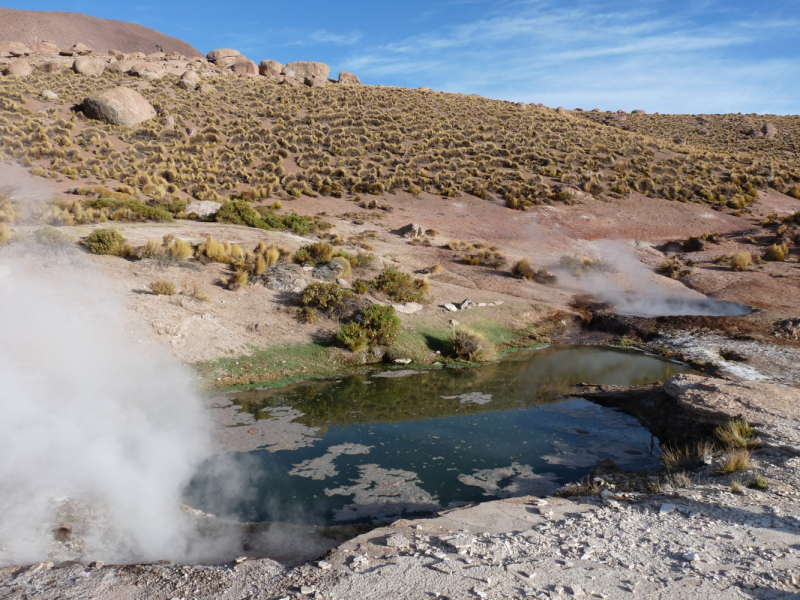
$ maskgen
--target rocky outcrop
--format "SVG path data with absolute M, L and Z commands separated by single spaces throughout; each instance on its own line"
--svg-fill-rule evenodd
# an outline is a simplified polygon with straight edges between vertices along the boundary
M 157 113 L 150 103 L 140 94 L 134 90 L 124 87 L 117 87 L 86 98 L 83 103 L 83 112 L 88 118 L 100 120 L 113 125 L 132 127 L 155 117 Z
M 128 71 L 131 75 L 145 79 L 152 80 L 161 79 L 164 74 L 164 70 L 158 66 L 151 63 L 139 62 Z
M 185 90 L 192 91 L 196 89 L 201 80 L 200 75 L 195 71 L 187 71 L 182 75 L 178 85 L 179 87 Z
M 312 75 L 313 76 L 306 76 L 303 81 L 307 87 L 316 88 L 324 88 L 326 84 L 326 79 L 317 77 Z
M 48 40 L 46 40 L 31 46 L 31 49 L 36 52 L 42 54 L 58 54 L 59 48 L 56 43 Z
M 237 61 L 239 57 L 222 57 L 214 61 L 215 66 L 223 69 L 227 69 L 233 66 Z
M 63 69 L 64 65 L 57 61 L 49 61 L 39 64 L 37 67 L 38 70 L 44 73 L 59 73 Z
M 421 237 L 424 233 L 423 227 L 418 224 L 413 223 L 405 226 L 399 229 L 400 235 L 405 238 L 416 238 Z
M 223 48 L 224 49 L 219 49 L 209 52 L 206 57 L 208 60 L 215 63 L 219 60 L 225 58 L 233 58 L 237 57 L 241 54 L 238 50 Z
M 88 76 L 98 76 L 102 75 L 106 67 L 106 63 L 100 59 L 84 56 L 79 56 L 73 63 L 72 68 L 75 73 Z
M 274 80 L 279 80 L 281 75 L 281 71 L 284 67 L 279 62 L 272 60 L 262 60 L 259 66 L 259 74 Z
M 762 136 L 768 139 L 772 139 L 778 132 L 777 128 L 771 123 L 767 122 L 761 127 L 760 132 Z
M 10 49 L 9 54 L 13 57 L 21 57 L 28 56 L 33 54 L 33 50 L 25 46 L 20 46 Z
M 241 55 L 236 58 L 234 63 L 231 67 L 231 69 L 235 74 L 244 75 L 258 75 L 259 69 L 255 62 L 246 58 L 244 55 Z
M 296 79 L 302 81 L 307 77 L 313 76 L 323 80 L 327 79 L 330 72 L 330 67 L 323 63 L 319 62 L 298 61 L 291 62 L 284 66 L 283 73 L 291 76 Z
M 341 84 L 352 85 L 356 85 L 361 83 L 359 78 L 355 75 L 351 73 L 345 72 L 339 72 L 338 77 L 338 83 Z
M 63 56 L 84 56 L 92 53 L 92 51 L 89 47 L 82 43 L 75 43 L 71 48 L 58 52 Z
M 643 115 L 646 114 L 646 110 L 636 109 L 632 111 L 631 110 L 631 114 L 639 115 Z
M 28 77 L 33 71 L 31 64 L 26 60 L 18 59 L 9 64 L 4 72 L 4 75 L 16 77 Z
M 198 218 L 204 218 L 216 215 L 222 207 L 221 203 L 210 201 L 201 201 L 197 202 L 194 202 L 187 205 L 184 211 L 187 215 L 193 215 Z

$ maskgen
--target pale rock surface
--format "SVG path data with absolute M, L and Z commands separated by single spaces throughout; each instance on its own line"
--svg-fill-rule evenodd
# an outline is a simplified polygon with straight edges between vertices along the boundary
M 327 78 L 330 72 L 330 67 L 324 63 L 307 61 L 298 61 L 289 63 L 284 67 L 283 72 L 288 74 L 290 71 L 294 73 L 293 77 L 302 81 L 307 77 L 312 75 L 323 80 Z
M 43 99 L 46 101 L 55 101 L 59 99 L 59 96 L 54 92 L 50 90 L 46 90 L 41 93 L 42 100 Z
M 132 89 L 124 87 L 117 87 L 86 98 L 83 103 L 83 110 L 87 117 L 103 121 L 110 124 L 132 127 L 155 117 L 157 113 L 150 103 L 140 94 Z
M 26 60 L 18 59 L 9 64 L 4 73 L 6 76 L 23 77 L 29 76 L 33 71 L 31 64 Z
M 191 91 L 196 89 L 201 80 L 201 76 L 195 71 L 186 71 L 181 77 L 178 86 L 185 90 Z
M 236 74 L 243 75 L 257 75 L 259 71 L 258 67 L 253 60 L 247 59 L 245 55 L 240 55 L 231 66 L 231 70 Z
M 281 70 L 283 69 L 283 65 L 277 61 L 271 60 L 262 60 L 259 66 L 259 74 L 268 78 L 277 80 L 280 79 Z
M 217 61 L 223 58 L 234 58 L 240 55 L 240 52 L 237 50 L 224 48 L 211 51 L 207 55 L 207 59 L 210 61 Z
M 326 84 L 326 80 L 324 78 L 320 78 L 313 75 L 304 77 L 304 83 L 307 87 L 316 88 L 324 88 Z
M 339 72 L 338 77 L 338 83 L 342 84 L 351 85 L 356 85 L 361 83 L 359 78 L 355 75 L 351 73 L 345 72 Z
M 99 59 L 86 56 L 79 56 L 73 63 L 72 69 L 76 73 L 88 76 L 100 76 L 104 71 L 106 66 L 105 62 Z
M 203 218 L 216 215 L 222 207 L 221 203 L 210 201 L 197 201 L 199 202 L 194 202 L 187 205 L 184 212 L 188 215 L 193 214 L 200 218 Z

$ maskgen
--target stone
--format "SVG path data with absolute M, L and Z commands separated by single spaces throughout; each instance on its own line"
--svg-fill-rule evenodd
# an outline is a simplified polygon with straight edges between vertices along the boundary
M 62 50 L 58 53 L 65 56 L 82 56 L 87 55 L 92 53 L 92 50 L 82 43 L 75 43 L 70 49 L 66 50 Z
M 126 87 L 116 87 L 88 97 L 83 102 L 83 112 L 87 117 L 115 125 L 130 127 L 138 125 L 157 116 L 156 109 L 140 94 L 134 90 Z
M 637 114 L 641 115 L 646 114 L 646 111 L 640 109 L 636 109 L 632 111 L 631 110 L 631 114 Z
M 154 64 L 141 61 L 137 61 L 128 71 L 130 75 L 150 80 L 162 79 L 164 73 L 163 68 Z
M 165 55 L 164 59 L 167 60 L 174 61 L 185 60 L 185 57 L 178 52 L 176 50 Z
M 422 310 L 423 309 L 423 305 L 413 302 L 408 302 L 401 304 L 392 304 L 396 312 L 404 314 L 413 314 Z
M 37 66 L 38 70 L 44 73 L 60 73 L 64 66 L 62 63 L 55 61 L 48 61 Z
M 233 58 L 238 57 L 241 53 L 236 50 L 223 48 L 221 49 L 213 50 L 207 54 L 207 59 L 210 61 L 215 62 L 223 58 Z
M 305 76 L 303 80 L 304 85 L 313 88 L 324 88 L 326 84 L 326 80 L 323 78 L 319 78 L 313 75 L 309 76 Z
M 761 127 L 760 132 L 764 137 L 768 139 L 772 139 L 778 132 L 777 128 L 771 123 L 767 122 Z
M 165 129 L 174 129 L 175 127 L 175 117 L 171 115 L 164 119 L 163 124 Z
M 10 63 L 7 67 L 4 73 L 6 76 L 21 77 L 26 77 L 32 74 L 33 68 L 27 60 L 18 59 Z
M 332 564 L 328 562 L 323 560 L 318 562 L 318 567 L 323 570 L 328 570 L 332 568 Z
M 31 49 L 25 46 L 21 46 L 10 49 L 9 54 L 13 57 L 20 57 L 27 56 L 33 53 Z
M 400 359 L 395 359 L 394 362 L 395 364 L 406 365 L 410 364 L 413 360 L 409 358 L 398 358 Z
M 315 594 L 316 590 L 316 586 L 301 586 L 300 591 L 302 595 L 308 595 Z
M 292 87 L 296 87 L 302 85 L 298 81 L 289 75 L 284 74 L 280 82 L 281 84 L 286 85 Z
M 339 72 L 338 77 L 338 83 L 348 85 L 356 85 L 361 84 L 360 79 L 355 75 L 351 73 L 345 72 Z
M 214 62 L 215 66 L 223 69 L 227 69 L 233 66 L 238 61 L 238 56 L 236 57 L 223 57 L 218 59 Z
M 416 238 L 421 237 L 424 233 L 424 229 L 418 224 L 413 223 L 402 227 L 399 231 L 400 235 L 405 238 Z
M 187 205 L 184 211 L 187 215 L 192 214 L 196 215 L 199 218 L 204 218 L 216 215 L 222 207 L 221 203 L 210 201 L 197 201 L 199 202 L 194 202 Z
M 556 110 L 557 113 L 563 115 L 565 115 L 569 113 L 569 111 L 562 106 L 559 106 Z
M 672 512 L 676 509 L 675 505 L 671 503 L 663 503 L 659 509 L 659 513 L 660 515 L 664 515 L 668 514 Z
M 237 57 L 234 63 L 231 67 L 231 69 L 235 74 L 246 75 L 257 75 L 259 71 L 257 66 L 254 61 L 248 59 L 242 55 Z
M 699 555 L 695 552 L 688 552 L 683 555 L 684 559 L 690 562 L 693 562 L 698 560 L 699 559 Z
M 464 310 L 472 308 L 475 304 L 474 302 L 469 299 L 464 299 L 460 305 L 458 305 L 459 310 Z
M 163 52 L 154 52 L 156 53 L 147 54 L 145 57 L 146 60 L 155 61 L 160 61 L 165 57 L 165 53 Z
M 41 95 L 42 99 L 46 101 L 55 101 L 59 99 L 59 96 L 54 92 L 50 90 L 46 90 L 41 93 Z
M 386 541 L 386 546 L 390 547 L 399 548 L 408 548 L 410 545 L 410 540 L 405 536 L 401 534 L 395 534 L 388 537 Z
M 79 56 L 73 63 L 72 68 L 75 73 L 87 76 L 101 76 L 105 69 L 106 63 L 102 60 L 85 56 Z
M 458 309 L 454 304 L 448 303 L 446 304 L 444 304 L 444 308 L 449 311 L 452 312 L 456 312 L 459 310 Z
M 195 71 L 186 71 L 182 75 L 178 84 L 179 87 L 185 90 L 191 91 L 196 90 L 201 80 L 201 76 Z
M 24 47 L 24 43 L 13 41 L 0 41 L 0 54 L 10 54 L 12 50 L 22 47 Z
M 216 88 L 211 84 L 207 83 L 200 83 L 197 87 L 197 91 L 204 94 L 209 93 L 215 92 Z
M 320 79 L 325 80 L 328 76 L 330 72 L 330 67 L 323 63 L 306 61 L 290 62 L 283 69 L 284 73 L 291 71 L 294 73 L 293 77 L 300 80 L 304 80 L 305 77 L 312 75 Z
M 282 64 L 273 60 L 262 60 L 259 65 L 259 74 L 274 80 L 279 80 L 281 75 L 281 71 L 283 68 Z

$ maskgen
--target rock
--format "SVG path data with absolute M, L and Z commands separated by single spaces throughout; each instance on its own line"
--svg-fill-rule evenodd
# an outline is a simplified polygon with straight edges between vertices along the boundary
M 223 57 L 218 59 L 214 62 L 215 66 L 224 69 L 228 69 L 232 67 L 237 61 L 239 57 Z
M 664 515 L 668 514 L 672 512 L 676 509 L 676 505 L 669 503 L 663 503 L 659 509 L 659 513 L 660 515 Z
M 7 67 L 4 73 L 6 76 L 21 77 L 27 77 L 33 72 L 33 68 L 27 60 L 18 59 L 10 63 Z
M 215 62 L 223 58 L 233 58 L 237 57 L 241 54 L 239 51 L 231 49 L 224 48 L 211 51 L 207 55 L 207 59 L 210 61 Z
M 306 86 L 313 88 L 324 88 L 326 84 L 326 79 L 321 79 L 313 75 L 310 76 L 306 76 L 303 81 Z
M 10 54 L 12 50 L 22 47 L 24 47 L 24 43 L 13 41 L 0 41 L 0 54 L 6 55 Z
M 328 570 L 332 568 L 332 564 L 326 561 L 322 560 L 318 562 L 318 567 L 323 570 Z
M 348 85 L 356 85 L 361 84 L 360 79 L 355 75 L 351 73 L 345 72 L 339 72 L 338 77 L 338 83 Z
M 243 55 L 236 58 L 234 63 L 231 67 L 231 69 L 234 73 L 242 75 L 257 75 L 259 71 L 257 66 L 254 61 L 248 59 Z
M 178 85 L 179 87 L 185 90 L 191 91 L 196 90 L 201 80 L 200 75 L 195 71 L 187 71 L 182 75 Z
M 471 548 L 475 543 L 475 536 L 460 534 L 451 537 L 442 539 L 443 544 L 457 550 L 465 550 Z
M 640 109 L 636 109 L 632 111 L 631 110 L 631 114 L 637 114 L 641 115 L 646 114 L 646 111 Z
M 416 238 L 421 237 L 424 233 L 424 229 L 418 224 L 413 223 L 400 228 L 399 233 L 405 238 Z
M 178 52 L 174 51 L 169 53 L 163 58 L 166 60 L 172 61 L 176 61 L 185 60 L 185 57 Z
M 401 534 L 395 534 L 388 537 L 386 541 L 386 546 L 396 548 L 408 548 L 410 545 L 410 540 L 405 536 Z
M 598 108 L 595 108 L 590 111 L 590 112 L 595 113 L 599 113 L 602 111 Z
M 72 68 L 75 73 L 88 76 L 101 76 L 105 69 L 106 63 L 99 59 L 83 56 L 79 56 L 73 63 Z
M 307 77 L 312 75 L 324 81 L 328 76 L 330 72 L 330 67 L 324 63 L 316 62 L 299 61 L 289 63 L 284 67 L 283 72 L 287 74 L 290 70 L 294 73 L 293 77 L 300 80 L 303 80 Z
M 165 129 L 174 129 L 175 127 L 175 117 L 171 115 L 164 119 L 163 124 Z
M 131 75 L 145 79 L 152 80 L 161 79 L 164 74 L 163 68 L 155 64 L 139 61 L 128 71 Z
M 83 103 L 83 112 L 87 117 L 103 121 L 110 124 L 132 127 L 155 117 L 157 113 L 153 107 L 142 95 L 132 89 L 124 87 L 117 87 L 86 98 Z
M 300 591 L 302 595 L 308 595 L 315 594 L 316 590 L 316 586 L 301 586 Z
M 778 132 L 777 128 L 771 123 L 767 122 L 761 127 L 760 132 L 764 137 L 768 139 L 772 139 Z
M 567 588 L 572 596 L 578 597 L 582 597 L 586 595 L 585 591 L 579 586 L 575 585 L 572 586 L 568 588 Z
M 410 364 L 413 360 L 409 358 L 398 358 L 400 359 L 396 359 L 393 361 L 395 364 L 406 365 Z
M 403 304 L 392 304 L 396 312 L 404 314 L 413 314 L 420 311 L 423 307 L 421 304 L 413 302 L 408 302 Z
M 695 552 L 688 552 L 683 555 L 684 559 L 690 562 L 693 562 L 698 560 L 699 559 L 699 555 Z
M 475 304 L 474 302 L 469 299 L 465 299 L 460 305 L 458 305 L 459 310 L 464 310 L 472 308 Z
M 92 50 L 82 43 L 76 43 L 70 49 L 66 50 L 61 50 L 59 53 L 64 56 L 82 56 L 87 55 L 92 53 Z
M 459 310 L 458 309 L 454 304 L 448 303 L 446 304 L 444 304 L 444 308 L 449 311 L 452 312 L 456 312 Z
M 198 202 L 194 202 L 187 205 L 184 211 L 187 215 L 194 214 L 199 218 L 206 218 L 217 214 L 222 207 L 221 203 L 210 201 L 200 201 Z
M 46 101 L 55 101 L 59 99 L 59 97 L 57 94 L 50 90 L 46 90 L 41 93 L 41 95 L 42 99 Z
M 204 94 L 209 93 L 215 92 L 216 88 L 211 84 L 207 83 L 200 83 L 197 87 L 197 91 Z
M 156 53 L 147 54 L 145 57 L 146 60 L 155 61 L 160 61 L 165 57 L 165 53 L 163 52 L 154 52 Z
M 279 62 L 272 60 L 262 60 L 259 65 L 259 74 L 274 80 L 279 80 L 283 66 Z
M 44 73 L 59 73 L 63 68 L 64 64 L 56 61 L 48 61 L 37 66 L 38 70 Z
M 562 106 L 559 106 L 556 110 L 557 113 L 563 115 L 565 115 L 569 113 L 569 111 Z
M 10 49 L 9 54 L 13 57 L 19 57 L 28 56 L 34 52 L 29 48 L 24 46 L 20 46 Z

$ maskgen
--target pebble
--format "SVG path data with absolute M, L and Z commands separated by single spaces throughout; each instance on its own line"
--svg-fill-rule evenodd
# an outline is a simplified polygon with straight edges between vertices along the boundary
M 659 513 L 660 515 L 664 515 L 668 514 L 672 512 L 676 509 L 676 505 L 669 503 L 663 503 L 660 508 Z

